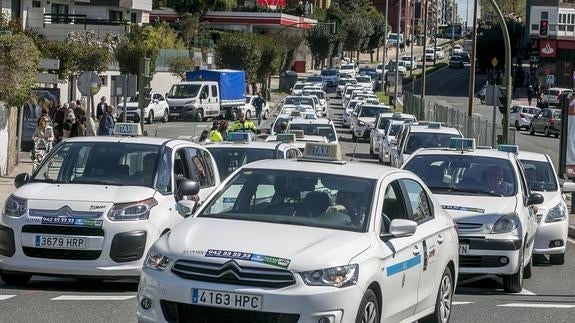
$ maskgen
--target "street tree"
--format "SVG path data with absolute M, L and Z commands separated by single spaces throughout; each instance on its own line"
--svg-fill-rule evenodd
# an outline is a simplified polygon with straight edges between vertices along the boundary
M 187 57 L 178 57 L 170 57 L 168 60 L 169 69 L 173 76 L 180 77 L 181 81 L 185 81 L 186 77 L 186 72 L 190 71 L 196 66 L 191 58 Z
M 119 36 L 110 34 L 107 34 L 104 38 L 91 31 L 86 32 L 73 32 L 69 33 L 66 42 L 67 45 L 75 48 L 76 53 L 74 66 L 75 72 L 80 73 L 88 71 L 94 71 L 99 73 L 107 70 L 113 58 L 113 51 L 119 40 Z
M 257 83 L 257 72 L 260 62 L 261 54 L 258 47 L 257 37 L 260 35 L 249 33 L 240 32 L 238 33 L 231 33 L 222 35 L 221 39 L 215 44 L 215 50 L 218 66 L 225 68 L 243 70 L 246 72 L 249 83 Z
M 351 55 L 349 56 L 353 56 L 353 52 L 357 52 L 357 57 L 359 60 L 359 54 L 360 50 L 364 48 L 366 43 L 368 42 L 369 37 L 373 32 L 373 28 L 369 20 L 365 19 L 364 16 L 357 13 L 353 13 L 343 22 L 346 32 L 346 36 L 343 45 L 344 50 L 349 51 Z
M 309 48 L 315 60 L 321 62 L 321 68 L 325 67 L 324 66 L 325 60 L 329 57 L 334 45 L 333 36 L 329 26 L 324 24 L 320 24 L 315 26 L 307 31 L 305 37 Z
M 257 39 L 258 48 L 260 55 L 260 62 L 256 72 L 257 81 L 263 85 L 264 93 L 267 93 L 271 79 L 271 75 L 279 73 L 285 59 L 287 49 L 283 43 L 279 39 L 272 36 L 262 36 Z
M 0 101 L 4 101 L 10 106 L 21 106 L 30 98 L 32 89 L 36 81 L 36 75 L 40 57 L 40 53 L 32 40 L 21 32 L 9 35 L 0 35 L 0 75 Z

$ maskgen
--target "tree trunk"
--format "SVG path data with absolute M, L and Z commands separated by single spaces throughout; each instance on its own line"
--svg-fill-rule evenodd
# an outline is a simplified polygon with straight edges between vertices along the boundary
M 379 63 L 380 57 L 380 48 L 378 45 L 377 50 L 377 54 L 376 58 Z
M 360 56 L 360 52 L 358 49 L 357 54 L 357 59 L 359 62 Z
M 370 50 L 370 61 L 372 64 L 374 60 L 373 57 L 373 53 L 374 55 L 373 50 Z

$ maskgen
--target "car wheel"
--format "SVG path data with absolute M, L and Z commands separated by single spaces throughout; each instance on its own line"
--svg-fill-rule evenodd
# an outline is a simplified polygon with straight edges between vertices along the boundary
M 524 269 L 524 274 L 523 272 L 524 279 L 528 279 L 531 278 L 532 274 L 532 268 L 533 260 L 533 256 L 532 256 L 529 262 Z
M 549 260 L 550 264 L 555 265 L 563 265 L 565 261 L 565 255 L 563 254 L 552 254 L 554 255 L 550 255 L 550 259 Z
M 198 109 L 196 113 L 195 119 L 197 119 L 194 121 L 201 122 L 204 120 L 204 113 L 203 109 Z
M 519 268 L 517 272 L 513 274 L 509 275 L 503 275 L 503 287 L 505 292 L 510 293 L 518 293 L 522 291 L 523 283 L 523 278 L 524 268 L 523 263 L 524 251 L 522 250 L 520 255 L 519 264 Z
M 166 110 L 164 110 L 164 114 L 162 120 L 161 119 L 162 123 L 167 123 L 169 120 L 169 112 L 166 108 Z
M 364 295 L 361 301 L 356 318 L 355 323 L 376 323 L 380 322 L 380 312 L 377 298 L 374 292 L 369 288 Z
M 269 118 L 269 110 L 266 109 L 262 117 L 265 121 L 266 120 Z
M 530 135 L 534 135 L 535 133 L 534 128 L 532 124 L 530 124 L 529 129 L 529 131 Z
M 232 110 L 230 114 L 230 120 L 233 121 L 237 120 L 238 116 L 238 111 L 236 109 L 232 109 Z
M 517 131 L 520 131 L 521 128 L 517 120 L 515 122 L 515 127 Z
M 0 277 L 7 285 L 22 286 L 26 285 L 30 280 L 32 275 L 27 274 L 5 273 L 1 273 Z
M 150 110 L 149 114 L 148 112 L 148 117 L 146 119 L 146 123 L 148 124 L 152 124 L 154 119 L 154 115 L 153 110 Z
M 250 120 L 251 118 L 251 112 L 252 111 L 248 110 L 245 112 L 245 116 L 246 120 Z
M 453 276 L 449 267 L 447 267 L 444 272 L 441 280 L 435 304 L 435 310 L 433 314 L 419 321 L 426 323 L 445 323 L 449 322 L 451 312 L 453 295 L 454 287 L 453 280 Z
M 547 137 L 551 136 L 550 135 L 550 132 L 548 127 L 545 127 L 544 131 L 544 135 Z

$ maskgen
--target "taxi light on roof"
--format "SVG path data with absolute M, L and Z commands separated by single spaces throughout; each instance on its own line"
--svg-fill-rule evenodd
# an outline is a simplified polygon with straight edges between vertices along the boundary
M 509 145 L 503 144 L 498 146 L 498 151 L 507 152 L 517 154 L 519 149 L 518 145 Z
M 290 116 L 294 117 L 298 117 L 301 116 L 301 112 L 296 110 L 295 110 L 291 112 Z
M 304 154 L 304 159 L 319 160 L 337 161 L 341 161 L 342 157 L 341 148 L 339 144 L 335 143 L 316 143 L 308 142 L 305 146 L 303 156 Z
M 114 125 L 114 129 L 113 134 L 119 136 L 142 136 L 142 131 L 139 123 L 117 123 Z
M 450 139 L 449 146 L 450 149 L 467 150 L 472 150 L 476 149 L 475 139 L 473 138 L 459 138 L 455 137 Z
M 441 127 L 441 123 L 439 122 L 429 122 L 427 125 L 428 128 L 433 129 L 440 129 Z
M 392 118 L 402 118 L 402 112 L 395 112 L 392 114 Z
M 295 130 L 289 130 L 288 133 L 293 134 L 294 134 L 297 139 L 304 138 L 304 131 L 302 130 L 297 130 L 293 129 Z
M 296 135 L 292 133 L 282 133 L 276 135 L 276 141 L 278 141 L 284 143 L 294 143 L 296 140 Z
M 253 137 L 251 133 L 247 132 L 229 132 L 226 140 L 232 142 L 248 142 L 253 140 Z

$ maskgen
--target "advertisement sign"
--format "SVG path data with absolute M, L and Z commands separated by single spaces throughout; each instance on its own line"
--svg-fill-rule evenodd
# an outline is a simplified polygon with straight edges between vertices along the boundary
M 60 90 L 52 88 L 39 88 L 33 90 L 30 100 L 23 105 L 23 113 L 22 134 L 21 143 L 22 147 L 31 147 L 32 143 L 32 136 L 37 126 L 37 123 L 43 108 L 47 108 L 51 112 L 55 110 L 60 100 Z
M 554 40 L 541 40 L 540 43 L 540 57 L 551 58 L 555 58 L 557 55 L 557 42 Z

